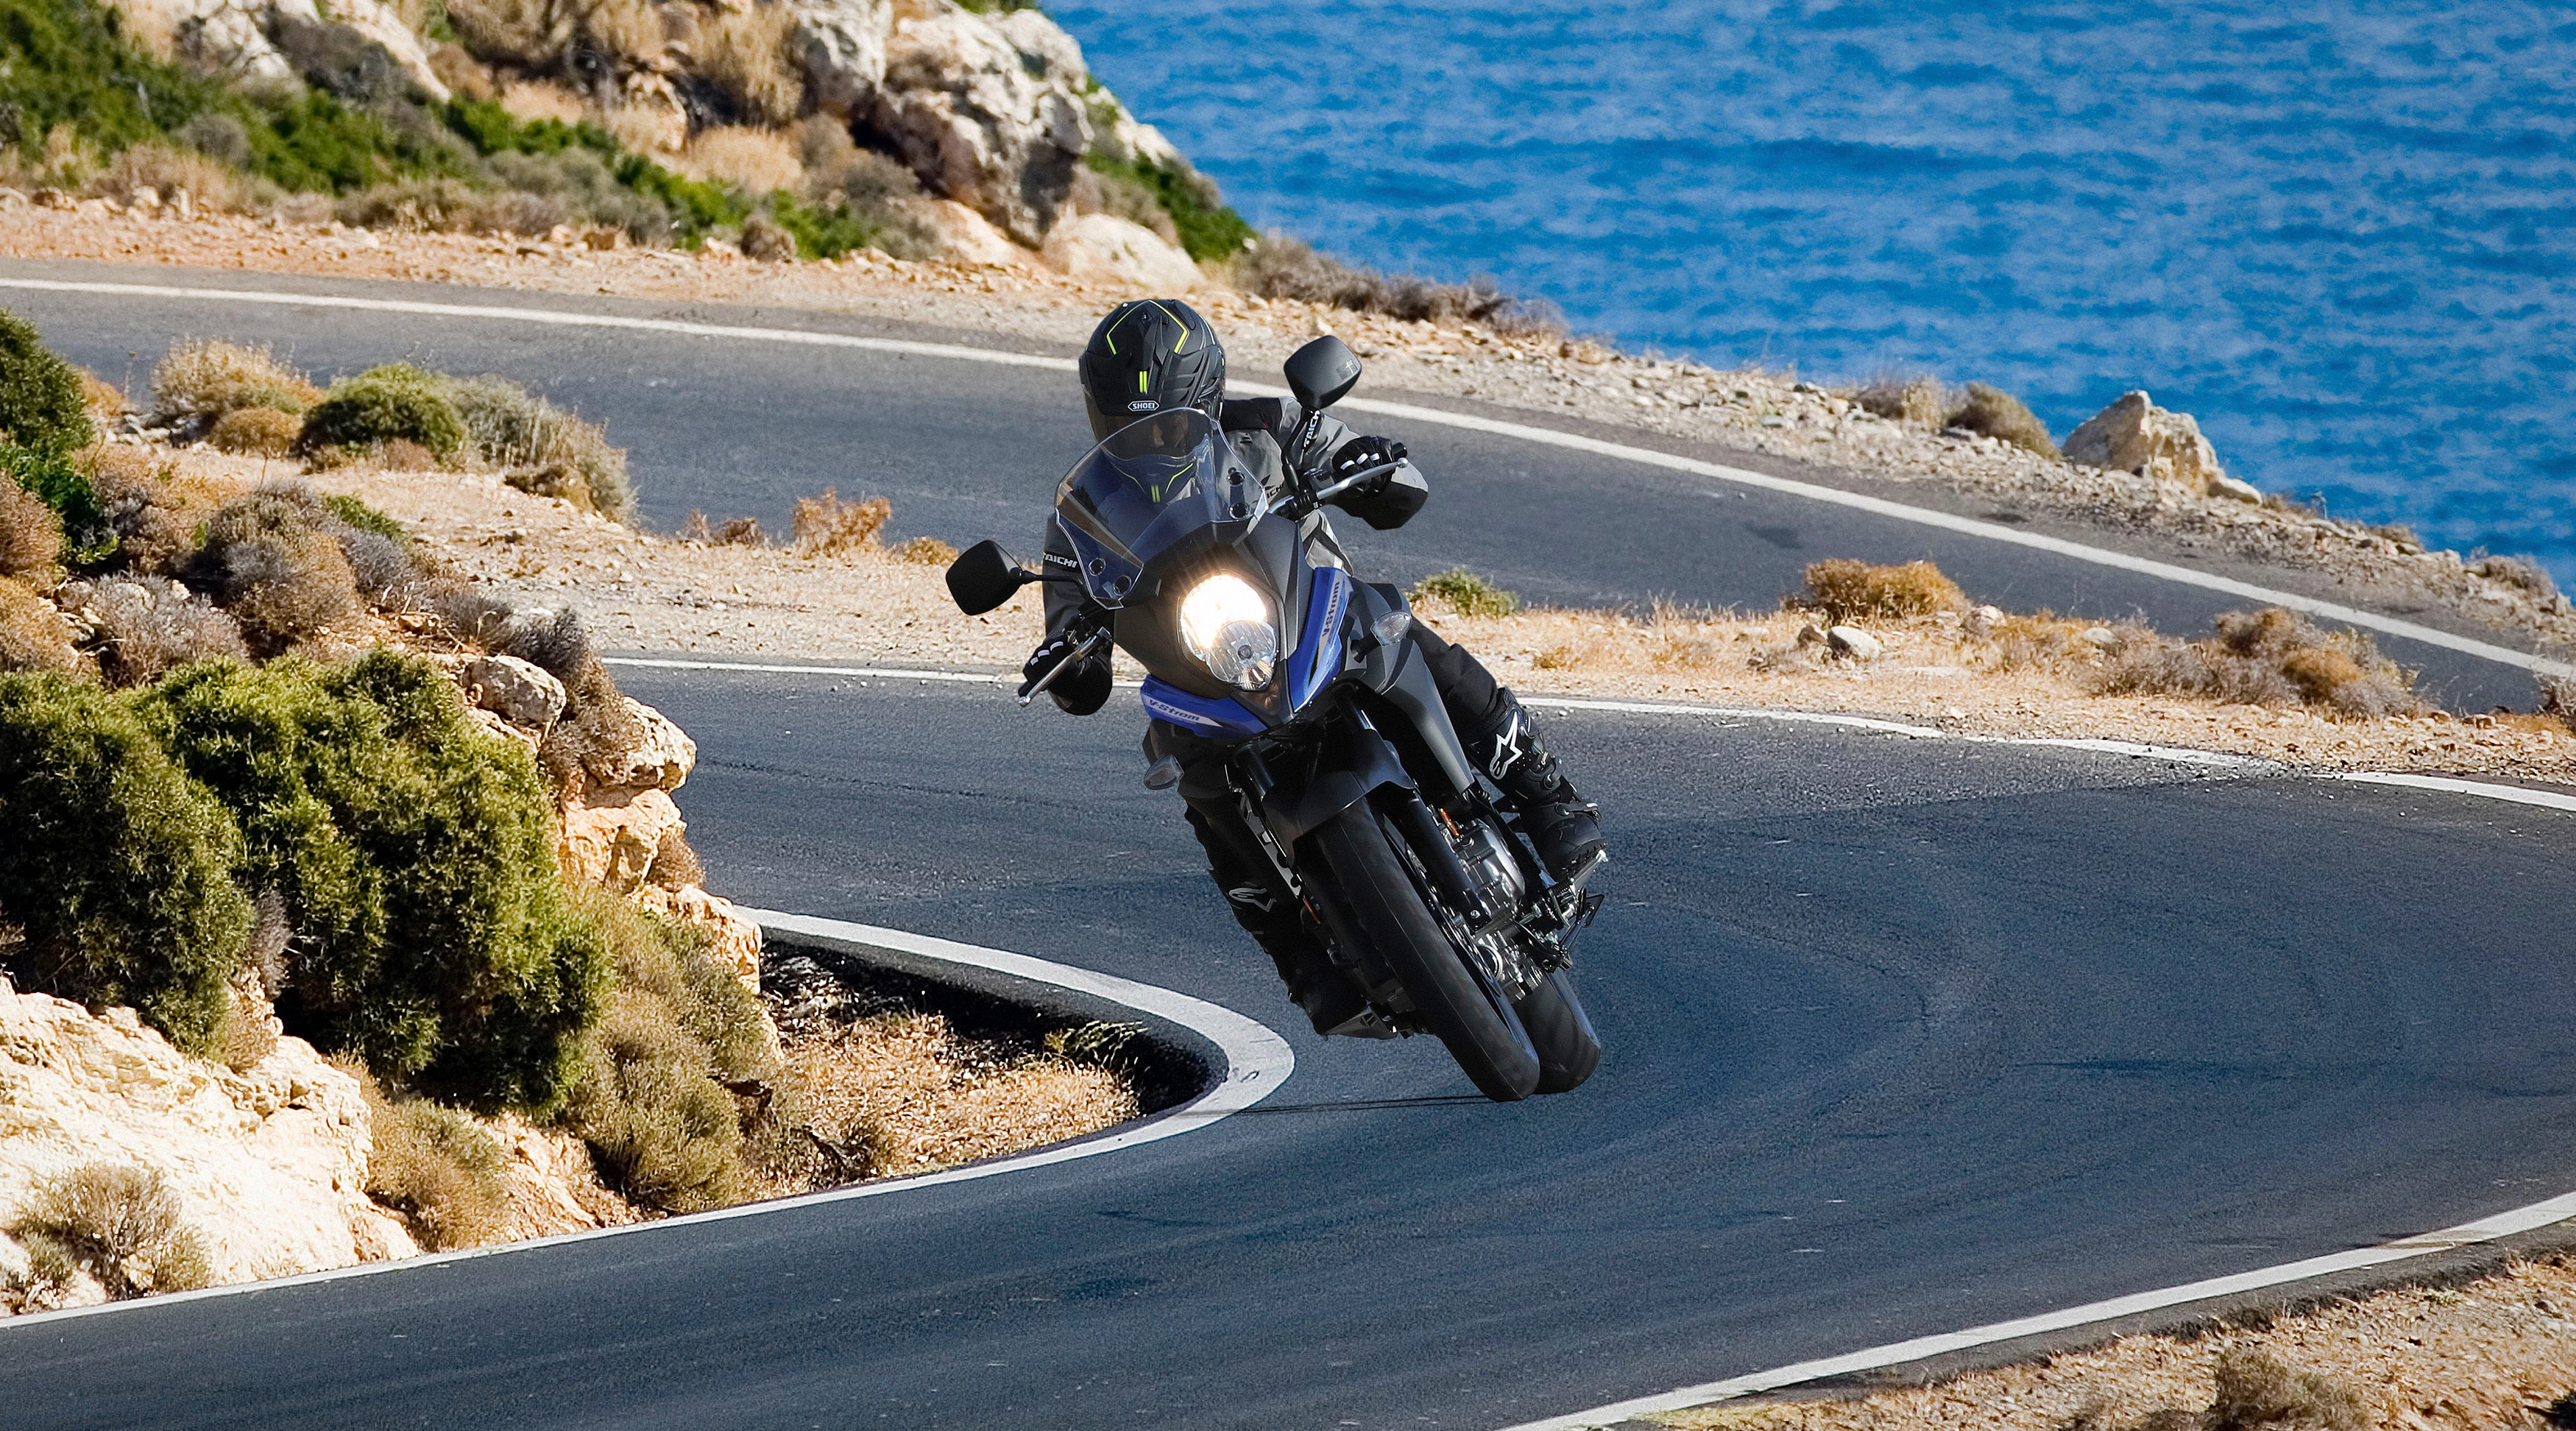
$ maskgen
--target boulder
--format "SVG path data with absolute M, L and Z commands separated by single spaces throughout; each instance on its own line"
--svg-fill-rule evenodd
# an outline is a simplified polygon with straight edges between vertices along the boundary
M 1198 267 L 1186 254 L 1139 224 L 1108 214 L 1086 214 L 1067 219 L 1049 234 L 1039 256 L 1044 263 L 1076 281 L 1143 289 L 1163 294 L 1185 293 L 1203 281 Z
M 469 702 L 514 724 L 541 730 L 552 725 L 566 705 L 566 692 L 558 679 L 533 663 L 505 655 L 486 655 L 472 661 L 462 672 L 461 683 Z
M 589 1149 L 580 1138 L 562 1131 L 536 1127 L 518 1115 L 504 1113 L 485 1125 L 503 1150 L 503 1172 L 510 1192 L 510 1213 L 503 1239 L 515 1241 L 582 1231 L 636 1221 L 635 1211 L 600 1183 Z
M 958 263 L 1017 269 L 1029 268 L 1032 257 L 978 212 L 952 200 L 941 199 L 922 201 L 917 210 L 938 238 L 948 259 Z
M 2076 428 L 2062 448 L 2068 460 L 2097 467 L 2138 473 L 2197 495 L 2209 495 L 2222 479 L 2246 490 L 2253 489 L 2226 477 L 2213 450 L 2191 416 L 2156 407 L 2146 391 L 2131 391 Z
M 640 891 L 661 843 L 668 834 L 685 831 L 685 822 L 668 793 L 658 787 L 594 796 L 591 803 L 572 802 L 564 806 L 557 855 L 566 878 L 578 886 L 603 888 L 622 895 Z
M 674 723 L 653 708 L 626 696 L 622 698 L 639 733 L 635 740 L 621 749 L 594 752 L 585 762 L 585 770 L 598 787 L 610 791 L 655 788 L 673 791 L 682 785 L 693 770 L 697 751 L 693 740 Z
M 1859 661 L 1876 660 L 1883 652 L 1883 646 L 1879 639 L 1861 628 L 1845 625 L 1836 625 L 1826 632 L 1826 643 L 1835 654 Z
M 281 1038 L 267 1056 L 243 1074 L 185 1055 L 123 1007 L 95 1016 L 77 1004 L 39 994 L 19 994 L 0 982 L 0 1226 L 14 1218 L 38 1183 L 82 1165 L 99 1162 L 155 1168 L 178 1199 L 182 1220 L 202 1238 L 215 1281 L 231 1282 L 308 1272 L 417 1251 L 398 1228 L 389 1231 L 364 1191 L 371 1140 L 366 1101 L 355 1079 L 330 1064 L 300 1038 Z
M 887 36 L 885 72 L 863 117 L 868 124 L 888 139 L 931 189 L 979 211 L 1020 243 L 1035 246 L 1064 210 L 1078 166 L 1093 140 L 1084 102 L 1077 94 L 1032 72 L 1017 45 L 991 20 L 948 4 L 896 18 Z
M 730 969 L 754 993 L 759 989 L 761 938 L 759 926 L 724 899 L 712 895 L 700 887 L 692 885 L 676 889 L 647 886 L 635 893 L 636 901 L 678 924 L 704 929 L 714 936 L 708 955 L 719 965 Z
M 887 44 L 893 15 L 890 0 L 789 0 L 794 22 L 787 41 L 806 81 L 808 97 L 818 108 L 844 121 L 869 115 L 887 70 Z

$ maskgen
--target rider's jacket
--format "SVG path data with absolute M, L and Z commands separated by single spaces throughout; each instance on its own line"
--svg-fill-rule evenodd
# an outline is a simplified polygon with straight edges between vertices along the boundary
M 1290 491 L 1289 474 L 1293 467 L 1320 485 L 1332 455 L 1354 435 L 1348 426 L 1325 414 L 1310 433 L 1303 432 L 1304 418 L 1297 404 L 1288 398 L 1228 399 L 1222 403 L 1220 424 L 1239 459 L 1263 485 L 1267 499 L 1274 500 Z M 1087 602 L 1079 582 L 1048 582 L 1044 591 L 1047 640 L 1061 635 Z M 1310 565 L 1346 567 L 1343 551 L 1321 508 L 1300 521 Z M 1078 569 L 1073 548 L 1059 518 L 1049 516 L 1043 560 L 1066 571 Z

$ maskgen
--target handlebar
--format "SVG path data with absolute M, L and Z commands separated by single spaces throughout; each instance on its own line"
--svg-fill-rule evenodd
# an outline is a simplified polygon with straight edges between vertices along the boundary
M 1062 674 L 1089 654 L 1108 633 L 1096 627 L 1084 640 L 1055 665 L 1041 676 L 1024 681 L 1019 688 L 1017 695 L 1018 705 L 1024 708 L 1030 705 L 1037 694 L 1041 693 Z
M 1330 502 L 1333 498 L 1352 488 L 1409 466 L 1409 460 L 1400 458 L 1393 462 L 1381 464 L 1356 472 L 1308 495 L 1293 493 L 1280 497 L 1268 510 L 1271 515 L 1285 514 L 1299 518 Z

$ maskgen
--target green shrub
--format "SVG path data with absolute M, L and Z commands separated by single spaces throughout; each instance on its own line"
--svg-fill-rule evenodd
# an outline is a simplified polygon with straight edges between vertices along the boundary
M 1143 160 L 1121 161 L 1095 148 L 1085 162 L 1096 173 L 1136 186 L 1151 194 L 1169 216 L 1182 247 L 1192 259 L 1201 261 L 1234 258 L 1258 237 L 1255 230 L 1235 210 L 1224 204 L 1214 183 L 1188 166 L 1167 167 Z
M 705 935 L 669 924 L 623 901 L 596 895 L 585 904 L 613 955 L 619 989 L 597 1033 L 589 1067 L 569 1106 L 569 1120 L 590 1145 L 606 1180 L 632 1199 L 668 1211 L 690 1211 L 740 1200 L 752 1184 L 745 1123 L 760 1124 L 766 1106 L 755 1100 L 747 1118 L 744 1104 L 726 1085 L 767 1087 L 778 1075 L 756 998 L 707 956 Z
M 356 530 L 376 534 L 407 548 L 411 545 L 411 536 L 401 522 L 353 495 L 332 494 L 321 497 L 323 506 L 348 526 Z
M 1488 579 L 1464 567 L 1458 567 L 1427 576 L 1415 584 L 1409 595 L 1411 602 L 1436 602 L 1463 616 L 1474 618 L 1511 616 L 1520 610 L 1522 602 L 1517 593 L 1498 587 Z
M 8 959 L 10 977 L 22 988 L 49 992 L 98 1008 L 128 1004 L 185 1050 L 210 1054 L 251 921 L 250 903 L 231 880 L 243 845 L 234 819 L 208 791 L 190 781 L 128 705 L 102 691 L 52 675 L 0 675 L 0 830 L 0 920 L 24 929 L 23 943 Z
M 57 125 L 74 124 L 94 143 L 111 150 L 158 137 L 227 99 L 220 82 L 150 58 L 128 42 L 122 17 L 111 8 L 85 0 L 0 0 L 0 73 L 7 74 L 5 108 L 0 110 L 0 143 L 16 148 L 30 160 L 40 157 L 46 137 Z
M 89 416 L 80 373 L 46 348 L 34 327 L 13 314 L 0 311 L 0 440 L 51 458 L 62 458 L 96 440 L 95 428 Z
M 254 111 L 257 121 L 248 127 L 254 172 L 289 190 L 348 193 L 391 180 L 468 174 L 463 155 L 441 141 L 436 131 L 425 125 L 401 125 L 388 120 L 403 111 L 352 108 L 322 90 L 307 89 Z
M 309 412 L 297 444 L 305 451 L 323 447 L 363 448 L 395 440 L 411 441 L 442 459 L 451 459 L 464 447 L 468 433 L 439 376 L 408 364 L 387 364 L 337 382 Z
M 92 1161 L 39 1181 L 9 1228 L 13 1235 L 25 1241 L 49 1243 L 98 1278 L 110 1297 L 121 1300 L 157 1292 L 187 1290 L 208 1285 L 213 1279 L 203 1236 L 184 1221 L 182 1203 L 157 1168 Z
M 465 717 L 456 688 L 427 662 L 380 650 L 341 668 L 288 658 L 263 667 L 202 666 L 185 669 L 153 690 L 140 708 L 182 765 L 242 818 L 246 882 L 282 893 L 297 937 L 279 1010 L 289 1029 L 330 1050 L 351 1050 L 379 1073 L 427 1093 L 481 1109 L 514 1106 L 542 1112 L 560 1105 L 577 1071 L 578 1042 L 598 1011 L 607 960 L 595 929 L 569 909 L 555 865 L 547 793 L 524 749 L 483 737 Z

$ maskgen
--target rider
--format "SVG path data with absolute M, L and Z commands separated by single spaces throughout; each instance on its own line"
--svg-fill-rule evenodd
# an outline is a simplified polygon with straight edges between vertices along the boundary
M 1213 327 L 1184 302 L 1164 299 L 1128 302 L 1113 309 L 1096 328 L 1078 363 L 1085 404 L 1096 441 L 1148 412 L 1193 407 L 1216 419 L 1237 454 L 1274 499 L 1288 491 L 1292 468 L 1316 485 L 1406 456 L 1403 444 L 1358 434 L 1327 416 L 1307 432 L 1304 415 L 1291 399 L 1225 399 L 1226 356 Z M 1148 751 L 1178 757 L 1187 817 L 1238 922 L 1270 953 L 1293 998 L 1323 1033 L 1335 1031 L 1366 1011 L 1365 997 L 1330 962 L 1309 922 L 1235 809 L 1219 744 L 1157 719 L 1146 735 Z M 1588 868 L 1606 850 L 1594 807 L 1581 799 L 1539 741 L 1526 708 L 1469 653 L 1418 622 L 1411 628 L 1469 756 L 1497 784 L 1553 876 L 1566 879 Z M 1049 582 L 1045 594 L 1046 636 L 1023 669 L 1031 680 L 1052 669 L 1105 618 L 1074 582 Z M 1427 500 L 1427 487 L 1409 465 L 1344 494 L 1335 501 L 1379 530 L 1400 527 Z M 1047 687 L 1059 708 L 1078 716 L 1098 711 L 1113 687 L 1105 642 Z M 1300 522 L 1312 564 L 1348 569 L 1337 540 L 1320 508 Z M 1076 557 L 1060 522 L 1051 519 L 1044 548 L 1047 563 L 1073 570 Z

